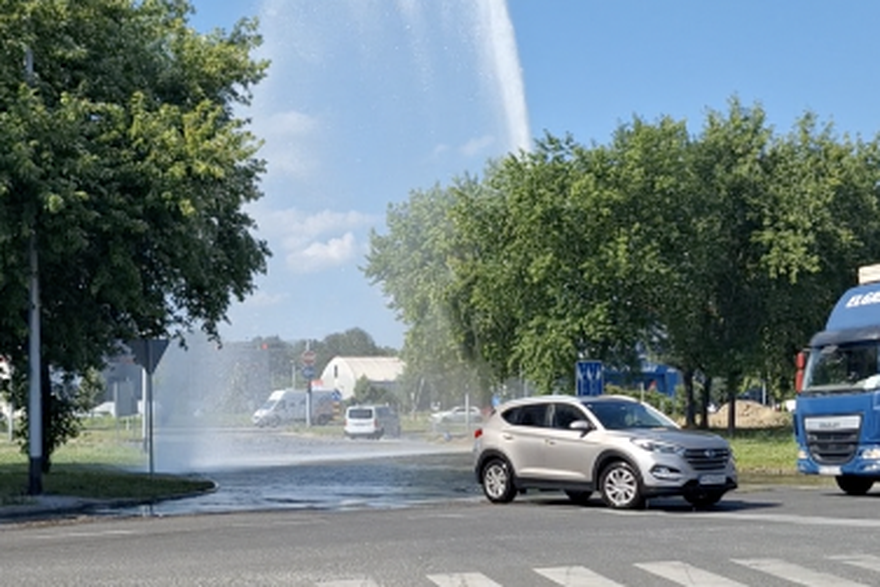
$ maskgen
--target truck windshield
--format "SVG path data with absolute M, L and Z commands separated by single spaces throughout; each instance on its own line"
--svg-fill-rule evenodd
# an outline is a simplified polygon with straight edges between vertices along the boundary
M 807 366 L 804 383 L 804 392 L 823 392 L 850 391 L 854 389 L 872 389 L 880 387 L 880 364 L 878 364 L 878 341 L 862 341 L 856 343 L 824 346 L 811 352 Z

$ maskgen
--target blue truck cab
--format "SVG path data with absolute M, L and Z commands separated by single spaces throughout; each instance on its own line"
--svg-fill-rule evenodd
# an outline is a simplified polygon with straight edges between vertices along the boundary
M 808 350 L 798 356 L 794 428 L 798 446 L 797 465 L 801 473 L 834 476 L 839 488 L 849 495 L 864 495 L 880 477 L 880 264 L 859 269 L 859 285 L 848 290 L 837 302 L 826 323 L 825 329 L 811 337 Z

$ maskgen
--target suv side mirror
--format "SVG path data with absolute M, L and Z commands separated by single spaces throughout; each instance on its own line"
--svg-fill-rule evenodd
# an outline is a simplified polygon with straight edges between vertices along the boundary
M 571 422 L 568 429 L 581 431 L 581 436 L 584 436 L 593 429 L 591 424 L 585 420 L 576 420 Z

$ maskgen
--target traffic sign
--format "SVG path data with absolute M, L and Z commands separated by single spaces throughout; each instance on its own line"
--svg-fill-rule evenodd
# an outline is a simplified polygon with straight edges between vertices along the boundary
M 578 361 L 576 364 L 576 395 L 581 396 L 595 396 L 604 394 L 604 384 L 603 365 L 601 361 Z
M 169 343 L 168 339 L 137 339 L 126 342 L 131 351 L 135 357 L 135 361 L 145 369 L 149 374 L 153 374 L 157 366 Z
M 302 364 L 305 366 L 310 366 L 315 364 L 316 360 L 316 352 L 312 350 L 307 350 L 302 353 L 301 358 Z
M 304 378 L 310 381 L 315 378 L 315 369 L 313 365 L 305 365 L 302 369 L 302 374 Z

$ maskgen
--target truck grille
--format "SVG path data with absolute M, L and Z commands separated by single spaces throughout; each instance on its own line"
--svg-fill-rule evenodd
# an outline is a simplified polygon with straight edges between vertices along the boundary
M 725 448 L 719 448 L 717 449 L 689 449 L 685 451 L 685 458 L 692 468 L 698 471 L 724 469 L 730 457 L 730 450 Z
M 808 432 L 806 436 L 808 449 L 811 456 L 816 463 L 826 465 L 838 465 L 850 461 L 856 453 L 859 436 L 859 430 L 836 430 L 832 432 Z

